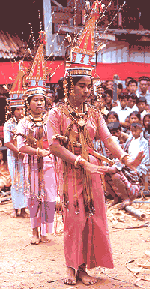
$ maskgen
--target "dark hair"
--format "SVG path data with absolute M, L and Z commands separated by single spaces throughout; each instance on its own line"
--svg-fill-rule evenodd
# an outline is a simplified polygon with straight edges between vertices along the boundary
M 105 91 L 105 97 L 107 97 L 107 93 L 112 99 L 113 94 L 112 96 L 112 90 L 108 89 L 106 90 Z
M 113 81 L 114 80 L 109 80 L 111 79 L 105 81 L 107 82 L 104 83 L 109 84 L 107 83 L 111 81 L 112 83 Z
M 136 104 L 138 104 L 140 102 L 145 102 L 146 105 L 147 103 L 147 101 L 145 97 L 139 97 L 138 99 L 137 97 Z
M 111 131 L 116 131 L 120 130 L 121 132 L 121 126 L 120 122 L 110 122 L 107 126 L 111 133 Z
M 127 98 L 127 95 L 123 93 L 122 93 L 119 95 L 118 96 L 119 101 L 120 99 L 124 99 Z
M 77 83 L 83 76 L 77 76 L 75 77 L 71 77 L 73 78 L 68 77 L 67 80 L 67 87 L 68 97 L 69 95 L 70 89 L 72 85 L 72 80 L 73 82 L 74 87 Z M 64 89 L 63 85 L 64 77 L 61 77 L 58 82 L 59 86 L 58 90 L 57 88 L 58 96 L 58 100 L 61 99 L 63 99 L 65 97 L 64 93 Z
M 18 107 L 11 107 L 11 114 L 14 115 L 14 113 L 17 108 Z
M 128 77 L 125 79 L 125 82 L 126 84 L 128 79 L 133 80 L 133 77 Z
M 131 99 L 130 98 L 138 100 L 137 99 L 137 95 L 134 93 L 127 95 L 127 100 Z
M 144 124 L 145 118 L 148 116 L 150 120 L 150 113 L 148 113 L 144 116 L 143 121 L 143 126 Z
M 140 123 L 132 123 L 131 125 L 131 129 L 132 127 L 137 128 L 141 128 L 142 130 L 142 124 Z
M 118 115 L 115 111 L 111 111 L 107 114 L 106 119 L 107 120 L 109 119 L 107 118 L 111 115 L 115 116 L 118 122 L 119 120 Z
M 137 85 L 137 81 L 135 79 L 131 79 L 127 84 L 128 87 L 131 83 L 136 83 L 136 87 Z
M 123 89 L 123 85 L 120 83 L 118 83 L 118 89 Z
M 143 80 L 148 81 L 149 81 L 149 77 L 143 76 L 141 77 L 139 77 L 139 82 Z
M 129 117 L 132 117 L 130 116 L 135 115 L 139 120 L 140 122 L 141 120 L 141 116 L 139 112 L 137 111 L 133 111 L 132 114 L 131 112 Z

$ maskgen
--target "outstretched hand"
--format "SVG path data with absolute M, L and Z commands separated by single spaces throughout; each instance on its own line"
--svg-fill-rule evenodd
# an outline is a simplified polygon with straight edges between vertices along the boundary
M 99 166 L 94 164 L 92 164 L 87 161 L 85 161 L 83 166 L 85 171 L 91 174 L 97 173 L 99 174 L 112 173 L 116 173 L 117 169 L 114 167 L 103 166 Z
M 142 151 L 138 153 L 137 157 L 133 160 L 129 157 L 128 156 L 126 163 L 125 161 L 125 165 L 129 167 L 133 170 L 136 171 L 136 167 L 139 166 L 143 158 L 145 157 L 144 152 L 145 151 Z

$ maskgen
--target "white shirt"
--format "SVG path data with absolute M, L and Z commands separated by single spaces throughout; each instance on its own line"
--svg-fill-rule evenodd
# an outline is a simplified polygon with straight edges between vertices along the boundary
M 129 147 L 128 151 L 132 159 L 135 159 L 137 156 L 140 150 L 140 143 L 139 145 L 140 141 L 140 137 L 136 139 L 134 138 L 133 138 L 129 146 Z
M 149 91 L 146 91 L 146 94 L 144 96 L 140 91 L 138 94 L 138 98 L 141 97 L 145 97 L 145 98 L 147 101 L 148 105 L 150 105 L 150 95 Z
M 120 122 L 124 122 L 126 119 L 130 114 L 130 108 L 128 107 L 123 108 L 125 109 L 121 109 L 121 107 L 120 107 L 116 106 L 118 107 L 114 107 L 113 106 L 112 111 L 115 111 L 118 115 L 119 120 Z

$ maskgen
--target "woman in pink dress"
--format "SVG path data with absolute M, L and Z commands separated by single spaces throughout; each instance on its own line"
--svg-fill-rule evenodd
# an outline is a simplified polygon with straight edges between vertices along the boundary
M 97 283 L 97 279 L 88 275 L 86 271 L 86 266 L 90 269 L 99 266 L 113 268 L 112 252 L 109 239 L 108 228 L 106 219 L 105 202 L 103 190 L 103 174 L 107 172 L 115 173 L 117 169 L 112 167 L 105 167 L 100 165 L 98 160 L 93 155 L 93 142 L 94 138 L 101 139 L 109 150 L 123 162 L 130 166 L 136 166 L 142 157 L 142 153 L 138 156 L 134 162 L 120 147 L 113 139 L 109 132 L 102 116 L 91 106 L 86 107 L 84 103 L 91 93 L 91 70 L 80 67 L 70 67 L 68 70 L 68 76 L 64 81 L 63 89 L 65 96 L 69 99 L 63 104 L 59 104 L 49 112 L 49 117 L 47 125 L 47 134 L 51 152 L 63 160 L 64 188 L 64 249 L 67 268 L 67 277 L 64 284 L 76 284 L 77 276 L 85 285 Z
M 32 236 L 31 243 L 36 245 L 40 242 L 48 242 L 47 233 L 52 233 L 54 220 L 55 206 L 56 195 L 57 191 L 56 186 L 55 171 L 54 167 L 55 167 L 54 155 L 49 155 L 49 149 L 47 137 L 46 115 L 43 115 L 45 107 L 45 90 L 41 87 L 35 87 L 35 89 L 29 90 L 28 102 L 30 108 L 31 114 L 25 117 L 19 122 L 17 130 L 17 139 L 19 151 L 26 154 L 25 163 L 25 169 L 26 189 L 28 193 L 28 203 L 30 214 L 32 232 Z

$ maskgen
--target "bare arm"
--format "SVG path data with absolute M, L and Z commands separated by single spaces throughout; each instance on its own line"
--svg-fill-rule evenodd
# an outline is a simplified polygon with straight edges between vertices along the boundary
M 62 159 L 62 160 L 71 163 L 69 164 L 74 164 L 75 160 L 76 162 L 76 158 L 77 156 L 75 155 L 67 149 L 59 144 L 59 143 L 54 141 L 50 146 L 50 149 L 51 153 Z
M 120 160 L 127 166 L 134 170 L 136 170 L 135 168 L 139 165 L 144 157 L 144 151 L 140 152 L 139 153 L 135 159 L 133 160 L 130 156 L 126 154 L 123 150 L 118 144 L 112 137 L 107 138 L 106 147 L 110 150 L 114 157 L 118 158 Z
M 111 136 L 106 140 L 105 144 L 108 149 L 112 154 L 113 156 L 119 159 L 121 159 L 125 154 L 125 153 L 119 144 L 114 140 L 112 136 Z
M 19 152 L 18 148 L 12 143 L 10 142 L 6 142 L 8 143 L 4 143 L 4 145 L 16 154 L 20 153 Z
M 67 162 L 71 164 L 75 164 L 75 162 L 78 156 L 76 155 L 75 155 L 67 149 L 59 144 L 59 143 L 54 141 L 50 146 L 50 149 L 51 153 L 62 159 L 62 160 Z M 82 158 L 78 161 L 78 165 L 82 166 L 87 172 L 91 173 L 95 173 L 104 174 L 109 172 L 114 173 L 116 172 L 116 168 L 112 168 L 107 166 L 99 166 L 91 163 Z
M 25 154 L 34 155 L 39 155 L 44 157 L 50 154 L 51 153 L 47 150 L 38 148 L 39 149 L 32 148 L 31 146 L 25 145 L 26 146 L 22 146 L 19 150 L 21 152 Z
M 32 155 L 37 155 L 37 149 L 35 149 L 29 146 L 25 145 L 26 146 L 22 146 L 19 151 L 23 153 L 29 154 Z

